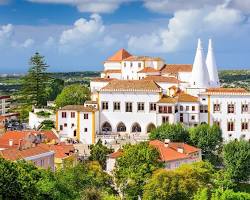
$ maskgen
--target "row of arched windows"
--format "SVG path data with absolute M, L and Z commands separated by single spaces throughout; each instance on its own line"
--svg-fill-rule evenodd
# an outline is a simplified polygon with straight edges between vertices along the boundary
M 109 133 L 113 131 L 120 132 L 124 132 L 128 131 L 127 128 L 123 122 L 118 123 L 116 130 L 112 130 L 112 127 L 110 123 L 108 122 L 104 122 L 101 128 L 103 133 Z M 136 122 L 136 123 L 133 124 L 131 128 L 131 132 L 136 133 L 140 133 L 142 129 L 141 128 L 140 124 Z M 151 132 L 152 130 L 156 128 L 154 124 L 152 123 L 150 123 L 147 127 L 147 132 Z

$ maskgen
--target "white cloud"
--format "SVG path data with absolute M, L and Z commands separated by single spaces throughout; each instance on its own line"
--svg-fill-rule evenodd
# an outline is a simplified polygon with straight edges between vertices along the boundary
M 243 30 L 241 26 L 245 18 L 243 14 L 237 10 L 229 8 L 227 8 L 225 4 L 214 7 L 200 9 L 184 10 L 175 12 L 173 17 L 169 21 L 168 25 L 166 29 L 156 30 L 150 34 L 139 36 L 131 36 L 128 41 L 129 49 L 134 50 L 140 52 L 151 52 L 158 53 L 173 52 L 181 48 L 183 49 L 184 45 L 191 39 L 197 38 L 201 36 L 208 35 L 216 36 L 217 35 L 229 34 L 236 29 L 238 32 Z
M 29 38 L 27 39 L 23 42 L 20 43 L 16 41 L 12 41 L 11 46 L 17 48 L 28 48 L 34 45 L 35 41 L 33 39 Z
M 89 21 L 83 18 L 78 19 L 74 24 L 74 26 L 70 29 L 63 31 L 60 37 L 59 43 L 61 47 L 65 47 L 66 49 L 78 47 L 82 47 L 87 44 L 94 42 L 103 34 L 105 27 L 103 24 L 102 19 L 98 14 L 92 14 L 90 17 Z
M 35 3 L 45 3 L 60 4 L 64 4 L 69 5 L 76 6 L 79 11 L 82 12 L 101 13 L 110 13 L 114 11 L 123 3 L 134 1 L 136 0 L 26 0 Z
M 0 44 L 6 43 L 9 39 L 10 40 L 13 34 L 14 30 L 14 28 L 12 24 L 6 24 L 8 25 L 4 25 L 0 27 Z

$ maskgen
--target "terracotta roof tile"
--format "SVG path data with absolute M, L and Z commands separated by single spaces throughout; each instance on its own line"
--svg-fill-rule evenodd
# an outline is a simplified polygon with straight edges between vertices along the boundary
M 209 88 L 205 90 L 207 91 L 206 92 L 221 93 L 248 93 L 248 91 L 243 88 Z
M 98 78 L 100 77 L 91 79 L 91 81 L 96 82 L 109 82 L 114 80 L 118 80 L 117 79 L 111 78 Z
M 120 49 L 120 50 L 116 52 L 113 56 L 109 57 L 106 62 L 119 62 L 131 56 L 132 56 L 129 52 L 124 49 Z
M 123 152 L 120 150 L 117 151 L 112 153 L 107 156 L 110 158 L 114 158 L 115 159 L 122 156 Z
M 177 84 L 181 82 L 180 81 L 174 77 L 157 76 L 148 76 L 143 79 L 145 80 L 152 80 L 156 82 L 164 82 Z
M 167 64 L 163 66 L 161 70 L 161 72 L 162 74 L 167 73 L 171 73 L 186 72 L 192 72 L 192 64 Z
M 163 61 L 161 58 L 157 57 L 142 56 L 131 56 L 123 60 L 128 61 Z
M 148 80 L 116 80 L 118 81 L 113 81 L 111 82 L 106 86 L 101 89 L 101 91 L 153 91 L 160 92 L 161 90 L 160 86 L 157 85 L 154 81 Z
M 121 70 L 119 69 L 112 69 L 114 70 L 108 69 L 110 70 L 106 70 L 102 72 L 106 74 L 113 73 L 121 73 Z
M 158 72 L 160 71 L 151 67 L 146 67 L 144 68 L 138 72 L 136 73 L 151 73 Z
M 59 111 L 64 110 L 68 110 L 68 111 L 72 110 L 82 112 L 92 112 L 97 110 L 93 107 L 89 106 L 87 106 L 87 107 L 83 105 L 68 105 L 66 106 L 65 106 L 58 110 L 61 110 Z
M 177 99 L 169 96 L 164 96 L 156 103 L 172 103 L 173 104 L 177 102 Z
M 199 102 L 199 101 L 198 97 L 193 96 L 189 94 L 184 93 L 180 93 L 174 98 L 176 98 L 178 102 Z

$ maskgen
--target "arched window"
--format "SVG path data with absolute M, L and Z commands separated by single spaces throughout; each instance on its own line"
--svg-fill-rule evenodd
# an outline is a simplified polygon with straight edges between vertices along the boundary
M 111 132 L 112 130 L 112 128 L 109 122 L 105 122 L 102 126 L 102 132 L 107 133 Z
M 120 122 L 117 126 L 117 132 L 126 132 L 126 127 L 124 123 L 122 122 Z
M 157 127 L 152 123 L 150 123 L 147 127 L 147 133 L 149 133 Z
M 133 133 L 140 132 L 141 132 L 141 127 L 138 123 L 134 123 L 132 127 L 132 131 Z

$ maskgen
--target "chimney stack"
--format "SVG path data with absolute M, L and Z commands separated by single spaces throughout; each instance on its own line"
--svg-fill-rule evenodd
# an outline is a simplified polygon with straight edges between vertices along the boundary
M 13 145 L 13 139 L 9 139 L 9 146 L 12 147 Z
M 169 140 L 171 139 L 165 139 L 164 142 L 164 146 L 167 147 L 168 147 L 171 141 Z

